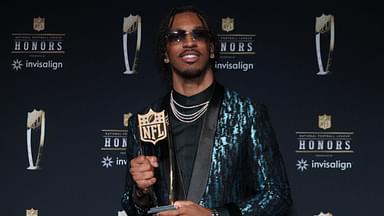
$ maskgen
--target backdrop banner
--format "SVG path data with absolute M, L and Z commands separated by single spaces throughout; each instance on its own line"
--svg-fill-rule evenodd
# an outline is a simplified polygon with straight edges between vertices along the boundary
M 170 85 L 161 73 L 156 58 L 156 38 L 160 21 L 172 7 L 182 5 L 176 0 L 159 1 L 142 1 L 106 2 L 85 7 L 62 5 L 58 2 L 53 5 L 38 4 L 29 6 L 14 5 L 4 9 L 0 16 L 3 21 L 0 37 L 1 104 L 0 109 L 3 119 L 0 129 L 0 145 L 2 172 L 0 180 L 2 216 L 64 216 L 69 215 L 124 216 L 120 201 L 123 192 L 127 163 L 126 155 L 128 118 L 164 94 Z M 384 126 L 384 88 L 382 76 L 384 27 L 380 7 L 365 1 L 360 3 L 323 1 L 303 4 L 285 1 L 269 3 L 239 0 L 235 1 L 194 1 L 193 5 L 201 9 L 208 17 L 219 39 L 220 58 L 215 64 L 217 78 L 222 84 L 267 106 L 286 166 L 293 198 L 290 216 L 341 216 L 380 215 L 384 177 L 380 160 L 384 147 L 380 134 Z

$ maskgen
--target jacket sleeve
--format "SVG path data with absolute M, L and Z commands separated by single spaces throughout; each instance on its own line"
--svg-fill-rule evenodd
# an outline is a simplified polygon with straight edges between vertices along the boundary
M 147 210 L 153 205 L 148 195 L 143 195 L 145 196 L 139 198 L 136 194 L 136 186 L 131 176 L 129 171 L 130 167 L 130 161 L 137 156 L 140 151 L 140 144 L 137 135 L 137 119 L 135 115 L 134 117 L 130 118 L 129 123 L 127 138 L 127 146 L 126 150 L 127 160 L 127 166 L 125 183 L 124 188 L 124 192 L 121 199 L 121 203 L 123 208 L 129 216 L 142 215 L 146 215 Z
M 287 211 L 292 203 L 288 181 L 282 156 L 280 153 L 277 141 L 269 119 L 265 105 L 256 105 L 254 112 L 251 111 L 253 117 L 249 129 L 249 133 L 247 149 L 247 159 L 249 162 L 249 172 L 251 176 L 247 182 L 249 188 L 252 195 L 247 199 L 240 202 L 236 203 L 243 215 L 274 216 L 284 215 Z

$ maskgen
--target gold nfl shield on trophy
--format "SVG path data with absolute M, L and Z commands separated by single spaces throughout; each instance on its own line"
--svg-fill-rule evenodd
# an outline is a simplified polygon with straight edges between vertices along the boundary
M 38 18 L 33 18 L 33 29 L 39 32 L 44 30 L 45 28 L 45 18 L 37 17 Z
M 331 126 L 331 117 L 330 115 L 322 114 L 324 115 L 319 115 L 318 118 L 318 124 L 319 128 L 323 129 L 324 130 L 331 128 L 332 124 Z
M 229 32 L 234 30 L 234 18 L 226 17 L 227 18 L 222 18 L 222 30 L 226 32 Z
M 138 120 L 140 135 L 140 139 L 144 142 L 150 142 L 155 145 L 159 141 L 165 139 L 167 136 L 167 126 L 165 112 L 164 110 L 160 112 L 155 112 L 151 109 L 150 108 L 149 112 L 143 115 L 138 114 Z

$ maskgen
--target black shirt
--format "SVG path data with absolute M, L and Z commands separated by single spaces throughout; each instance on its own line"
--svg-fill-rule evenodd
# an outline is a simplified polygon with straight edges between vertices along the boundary
M 176 118 L 173 112 L 170 119 L 171 120 L 173 140 L 175 148 L 175 151 L 178 177 L 179 181 L 177 181 L 177 191 L 176 199 L 185 199 L 189 188 L 193 167 L 195 156 L 197 149 L 198 144 L 200 137 L 202 125 L 206 114 L 203 115 L 195 121 L 190 123 L 186 123 L 182 122 Z M 195 95 L 188 97 L 180 94 L 173 90 L 173 97 L 176 102 L 184 106 L 191 106 L 203 103 L 210 100 L 213 94 L 215 84 L 213 84 L 203 91 Z M 185 109 L 178 107 L 177 109 L 184 114 L 189 114 L 195 112 L 201 108 L 199 107 L 191 109 Z

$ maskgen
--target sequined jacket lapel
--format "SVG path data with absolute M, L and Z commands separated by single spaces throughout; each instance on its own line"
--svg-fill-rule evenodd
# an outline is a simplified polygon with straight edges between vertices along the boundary
M 200 137 L 196 156 L 192 174 L 191 183 L 189 187 L 188 195 L 187 200 L 190 200 L 196 203 L 200 201 L 202 197 L 206 187 L 208 180 L 212 159 L 212 151 L 217 124 L 218 116 L 224 93 L 224 88 L 220 84 L 216 84 L 215 90 L 205 117 Z

